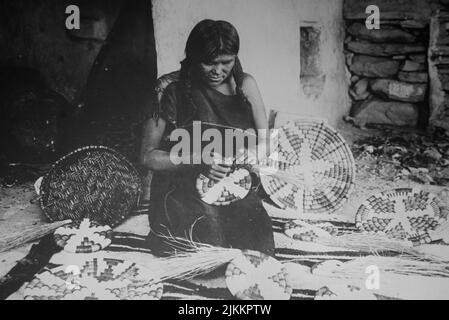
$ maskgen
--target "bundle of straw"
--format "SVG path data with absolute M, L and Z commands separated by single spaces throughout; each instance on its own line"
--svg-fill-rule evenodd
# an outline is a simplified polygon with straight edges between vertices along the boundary
M 160 236 L 164 238 L 166 243 L 174 249 L 174 253 L 167 257 L 157 259 L 151 262 L 151 266 L 148 267 L 154 275 L 156 281 L 162 281 L 170 279 L 186 280 L 194 278 L 198 276 L 206 274 L 222 266 L 243 255 L 242 251 L 238 249 L 217 247 L 211 245 L 195 242 L 188 239 L 170 236 Z
M 396 239 L 390 238 L 385 235 L 361 233 L 352 233 L 339 236 L 322 237 L 318 237 L 315 242 L 323 245 L 348 249 L 363 252 L 375 253 L 384 252 L 393 252 L 401 254 L 409 254 L 407 255 L 422 257 L 422 253 L 414 249 L 412 244 L 409 242 Z
M 443 262 L 422 260 L 412 256 L 391 257 L 379 256 L 368 256 L 366 257 L 360 257 L 344 263 L 335 268 L 329 269 L 327 275 L 332 276 L 336 276 L 340 278 L 362 279 L 366 279 L 367 275 L 366 271 L 368 266 L 374 266 L 378 267 L 382 277 L 391 274 L 395 274 L 409 276 L 442 277 L 449 278 L 449 265 Z M 322 272 L 319 274 L 327 274 Z
M 313 240 L 314 243 L 335 248 L 339 248 L 361 252 L 372 253 L 378 254 L 387 252 L 416 257 L 420 259 L 425 259 L 437 261 L 443 261 L 448 259 L 436 254 L 427 253 L 414 247 L 412 242 L 388 237 L 387 235 L 381 234 L 375 234 L 356 232 L 337 236 L 333 236 L 329 233 L 322 229 L 319 230 L 322 232 L 316 232 L 318 237 Z M 304 228 L 313 230 L 319 228 L 302 221 L 301 223 Z M 446 226 L 441 229 L 442 230 L 449 227 Z
M 72 222 L 72 220 L 65 220 L 47 224 L 21 226 L 15 230 L 7 233 L 0 236 L 0 252 L 4 252 L 23 245 L 29 242 L 37 240 L 49 234 L 58 228 L 64 225 L 68 224 Z

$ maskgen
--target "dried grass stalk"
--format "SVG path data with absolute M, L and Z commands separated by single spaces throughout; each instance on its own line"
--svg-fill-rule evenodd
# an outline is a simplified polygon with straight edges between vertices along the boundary
M 215 247 L 211 245 L 200 243 L 187 239 L 169 236 L 162 236 L 168 244 L 174 249 L 174 253 L 170 256 L 158 259 L 152 263 L 150 268 L 156 279 L 163 281 L 169 279 L 178 279 L 187 280 L 210 272 L 228 263 L 234 259 L 242 255 L 242 251 L 238 249 Z
M 72 220 L 65 220 L 47 224 L 21 226 L 20 228 L 16 228 L 16 230 L 0 236 L 0 252 L 4 252 L 23 245 L 29 242 L 37 240 L 49 234 L 61 226 L 66 225 L 72 222 Z
M 372 256 L 357 258 L 351 261 L 343 263 L 340 267 L 332 269 L 329 275 L 337 276 L 341 278 L 355 278 L 366 279 L 366 271 L 368 266 L 374 266 L 378 267 L 382 277 L 387 277 L 392 274 L 409 276 L 440 277 L 449 278 L 449 264 L 442 262 L 421 260 L 411 256 L 394 257 Z

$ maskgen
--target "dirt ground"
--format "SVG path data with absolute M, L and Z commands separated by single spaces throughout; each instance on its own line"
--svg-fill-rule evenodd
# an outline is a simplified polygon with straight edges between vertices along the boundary
M 449 204 L 449 187 L 426 185 L 407 179 L 398 179 L 388 173 L 388 167 L 382 175 L 371 170 L 377 165 L 373 159 L 358 159 L 356 163 L 357 170 L 355 186 L 346 204 L 339 210 L 331 215 L 325 215 L 322 219 L 350 222 L 354 222 L 356 212 L 361 203 L 371 195 L 386 190 L 402 187 L 418 187 L 437 194 Z M 0 234 L 5 234 L 19 224 L 25 223 L 30 224 L 46 220 L 39 206 L 32 182 L 9 188 L 0 187 Z M 28 244 L 0 254 L 0 277 L 4 276 L 16 263 L 27 254 L 32 244 Z M 148 220 L 146 216 L 136 216 L 131 218 L 115 230 L 120 231 L 126 231 L 144 235 L 149 232 Z M 339 128 L 339 130 L 348 143 L 352 144 L 356 140 L 362 137 L 379 134 L 376 130 L 362 131 L 346 125 Z M 266 204 L 269 215 L 276 216 L 298 218 L 297 213 L 283 211 Z M 275 239 L 278 246 L 287 247 L 291 244 L 291 240 L 284 235 L 276 235 Z M 217 283 L 218 287 L 224 283 Z

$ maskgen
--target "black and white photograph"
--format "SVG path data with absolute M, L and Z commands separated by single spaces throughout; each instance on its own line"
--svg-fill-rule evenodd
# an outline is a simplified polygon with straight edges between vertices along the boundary
M 129 300 L 178 301 L 168 312 L 183 319 L 254 316 L 264 318 L 282 310 L 273 300 L 449 300 L 449 0 L 0 0 L 0 300 Z

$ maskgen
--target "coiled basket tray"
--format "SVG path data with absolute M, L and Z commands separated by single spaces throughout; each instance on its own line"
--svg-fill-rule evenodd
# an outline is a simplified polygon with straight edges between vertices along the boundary
M 321 120 L 313 119 L 299 119 L 288 123 L 278 129 L 278 138 L 276 150 L 279 161 L 277 170 L 284 176 L 289 176 L 288 180 L 280 178 L 275 175 L 261 175 L 261 182 L 266 192 L 273 202 L 284 209 L 290 209 L 302 213 L 331 213 L 337 210 L 344 204 L 353 188 L 355 175 L 355 164 L 353 155 L 348 145 L 338 132 Z

